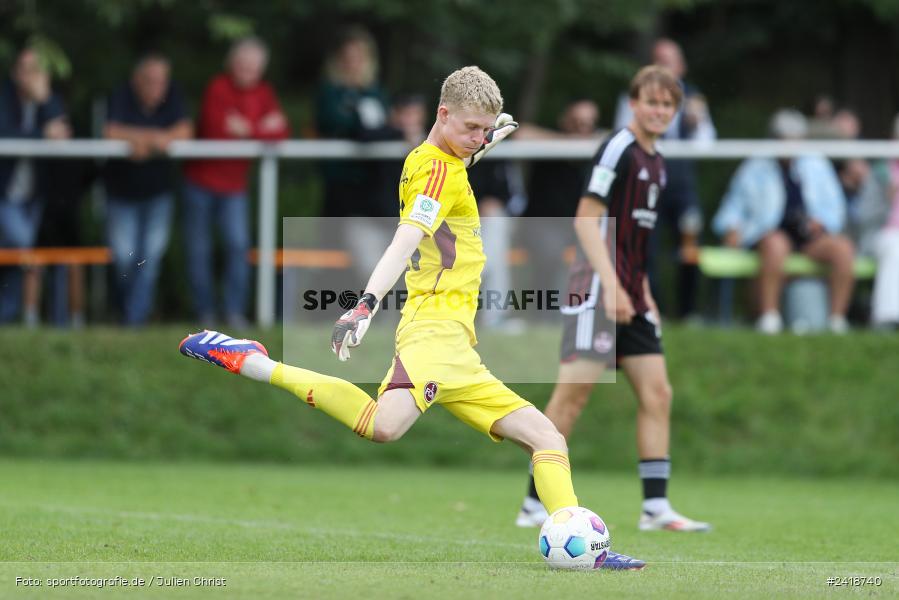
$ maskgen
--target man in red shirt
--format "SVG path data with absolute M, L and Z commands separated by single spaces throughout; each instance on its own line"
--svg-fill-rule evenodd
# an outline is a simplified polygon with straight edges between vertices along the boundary
M 248 296 L 250 272 L 246 257 L 250 244 L 247 185 L 250 160 L 243 159 L 191 160 L 185 167 L 185 233 L 188 274 L 195 310 L 203 326 L 215 321 L 216 316 L 212 267 L 212 221 L 217 223 L 226 252 L 223 310 L 226 321 L 237 328 L 246 326 L 246 305 Z M 225 72 L 213 78 L 205 90 L 196 136 L 200 139 L 252 139 L 274 141 L 288 138 L 289 127 L 273 89 L 262 77 L 268 61 L 268 49 L 259 38 L 245 38 L 235 43 L 228 54 Z

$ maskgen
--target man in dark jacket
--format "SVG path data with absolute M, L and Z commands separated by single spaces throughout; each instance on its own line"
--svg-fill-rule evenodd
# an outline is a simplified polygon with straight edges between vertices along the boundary
M 36 51 L 26 47 L 18 54 L 9 78 L 0 85 L 0 138 L 51 139 L 64 139 L 72 136 L 61 100 L 52 92 L 49 74 Z M 0 159 L 0 247 L 13 248 L 28 248 L 33 246 L 40 221 L 42 196 L 48 179 L 42 175 L 44 168 L 40 161 L 25 157 Z M 0 267 L 0 324 L 18 318 L 22 303 L 22 270 L 18 267 Z

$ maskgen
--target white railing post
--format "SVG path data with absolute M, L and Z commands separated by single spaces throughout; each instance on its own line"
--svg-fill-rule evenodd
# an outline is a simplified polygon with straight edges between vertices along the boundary
M 278 173 L 278 155 L 274 148 L 265 148 L 261 156 L 259 178 L 258 248 L 256 310 L 256 321 L 260 327 L 271 327 L 275 320 L 275 286 L 276 269 L 275 264 Z

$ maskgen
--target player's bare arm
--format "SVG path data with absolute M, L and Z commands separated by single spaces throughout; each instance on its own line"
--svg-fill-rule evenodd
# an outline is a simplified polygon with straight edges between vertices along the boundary
M 366 286 L 365 293 L 372 293 L 378 301 L 393 287 L 406 268 L 409 260 L 424 237 L 424 231 L 414 226 L 406 224 L 400 224 L 397 228 L 393 239 L 374 269 Z
M 342 362 L 350 358 L 350 348 L 360 345 L 382 298 L 394 285 L 405 270 L 409 260 L 424 236 L 424 231 L 414 226 L 400 223 L 392 241 L 373 270 L 364 293 L 357 306 L 343 314 L 337 321 L 332 334 L 331 349 Z
M 618 322 L 629 323 L 635 313 L 631 300 L 619 282 L 600 229 L 596 224 L 597 220 L 606 214 L 607 209 L 604 204 L 590 196 L 583 196 L 580 200 L 577 211 L 574 226 L 578 240 L 591 266 L 599 275 L 602 284 L 603 304 L 607 317 Z M 611 282 L 611 286 L 604 283 Z

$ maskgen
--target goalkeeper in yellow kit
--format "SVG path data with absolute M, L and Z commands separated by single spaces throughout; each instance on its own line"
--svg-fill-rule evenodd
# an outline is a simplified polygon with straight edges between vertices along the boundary
M 501 113 L 503 100 L 495 82 L 481 69 L 471 66 L 456 70 L 444 81 L 435 122 L 426 140 L 406 157 L 400 183 L 400 221 L 392 241 L 374 269 L 359 304 L 336 321 L 331 347 L 340 360 L 349 360 L 351 347 L 359 346 L 381 300 L 404 272 L 408 295 L 396 333 L 396 354 L 375 399 L 348 381 L 270 360 L 262 344 L 211 331 L 196 333 L 181 341 L 181 354 L 222 366 L 230 371 L 283 388 L 352 429 L 358 435 L 374 442 L 397 441 L 430 406 L 438 403 L 467 424 L 495 440 L 510 439 L 531 454 L 537 492 L 550 514 L 561 508 L 579 505 L 572 486 L 566 441 L 544 414 L 492 376 L 474 349 L 476 338 L 474 326 L 481 272 L 485 262 L 476 202 L 465 171 L 487 152 L 518 127 L 511 116 Z M 645 562 L 612 552 L 602 567 L 612 569 L 640 569 Z

